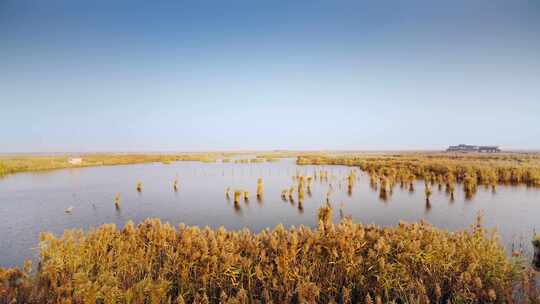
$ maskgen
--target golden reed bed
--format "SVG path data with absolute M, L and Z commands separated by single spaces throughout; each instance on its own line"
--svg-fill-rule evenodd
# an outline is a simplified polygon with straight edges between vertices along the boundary
M 535 153 L 491 154 L 480 154 L 476 153 L 470 154 L 432 153 L 403 153 L 399 154 L 381 154 L 365 155 L 359 154 L 337 155 L 327 154 L 298 156 L 297 165 L 341 165 L 356 166 L 371 174 L 392 176 L 399 181 L 411 179 L 425 179 L 429 181 L 448 182 L 449 177 L 454 181 L 461 182 L 472 179 L 475 184 L 487 185 L 508 184 L 523 184 L 531 186 L 540 186 L 540 154 Z
M 180 226 L 175 228 L 156 219 L 149 219 L 135 227 L 131 222 L 120 230 L 113 225 L 105 225 L 85 233 L 79 230 L 67 230 L 60 238 L 47 233 L 41 236 L 39 261 L 35 270 L 31 271 L 29 262 L 24 269 L 0 269 L 0 303 L 390 303 L 489 303 L 531 303 L 539 299 L 531 281 L 530 273 L 518 257 L 508 257 L 495 234 L 489 233 L 478 223 L 468 230 L 452 233 L 421 223 L 401 223 L 394 227 L 384 228 L 353 223 L 350 219 L 344 219 L 338 224 L 331 223 L 332 209 L 327 206 L 319 209 L 319 223 L 316 229 L 302 227 L 287 229 L 281 226 L 255 234 L 247 230 L 236 231 Z
M 0 156 L 0 177 L 6 175 L 21 172 L 40 171 L 70 168 L 115 165 L 138 164 L 142 163 L 161 162 L 166 164 L 175 161 L 190 161 L 215 162 L 218 157 L 230 156 L 230 154 L 218 153 L 201 153 L 179 154 L 112 154 L 100 153 L 98 154 L 84 154 L 80 156 L 82 161 L 76 164 L 69 163 L 70 157 L 66 155 L 52 156 L 22 155 Z

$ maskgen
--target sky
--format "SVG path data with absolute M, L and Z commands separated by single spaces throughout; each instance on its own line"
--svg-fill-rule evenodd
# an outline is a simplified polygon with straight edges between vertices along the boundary
M 182 151 L 291 149 L 296 150 L 391 150 L 440 149 L 459 143 L 501 146 L 508 149 L 540 149 L 540 1 L 461 0 L 447 1 L 234 1 L 109 1 L 55 1 L 0 0 L 0 152 Z

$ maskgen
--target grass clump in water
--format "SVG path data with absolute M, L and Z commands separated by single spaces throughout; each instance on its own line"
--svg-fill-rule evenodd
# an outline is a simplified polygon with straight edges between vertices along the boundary
M 425 194 L 426 202 L 429 202 L 432 194 L 432 190 L 430 185 L 427 183 L 425 183 L 425 187 L 424 190 Z
M 263 183 L 262 178 L 258 178 L 257 185 L 256 196 L 257 194 L 257 199 L 260 200 L 262 199 L 264 193 L 263 188 Z
M 118 211 L 120 208 L 120 202 L 121 200 L 120 193 L 117 193 L 115 196 L 114 200 L 115 206 L 115 207 Z
M 235 190 L 234 193 L 234 203 L 237 204 L 238 204 L 242 195 L 242 191 L 238 190 Z M 227 194 L 228 196 L 228 191 Z

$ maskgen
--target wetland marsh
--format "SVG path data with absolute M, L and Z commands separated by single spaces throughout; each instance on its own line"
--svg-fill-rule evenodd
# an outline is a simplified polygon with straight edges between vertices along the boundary
M 356 222 L 386 226 L 394 226 L 401 220 L 412 222 L 425 220 L 436 227 L 452 231 L 464 229 L 473 224 L 477 215 L 481 212 L 486 227 L 497 229 L 508 252 L 519 249 L 530 254 L 532 250 L 530 241 L 533 231 L 540 231 L 538 216 L 540 212 L 540 188 L 523 185 L 498 185 L 495 194 L 491 188 L 480 185 L 473 198 L 467 198 L 459 183 L 455 190 L 454 200 L 442 189 L 432 185 L 429 203 L 425 200 L 424 181 L 414 180 L 414 192 L 395 186 L 392 190 L 392 195 L 382 200 L 379 190 L 370 185 L 370 175 L 356 167 L 340 165 L 296 165 L 296 158 L 284 158 L 273 162 L 215 162 L 181 161 L 165 164 L 160 162 L 154 163 L 62 169 L 50 171 L 20 173 L 0 178 L 0 251 L 2 255 L 2 266 L 20 266 L 25 259 L 36 259 L 39 233 L 47 231 L 59 235 L 66 229 L 77 228 L 87 229 L 109 223 L 122 227 L 129 221 L 139 223 L 148 218 L 157 218 L 174 226 L 182 223 L 204 227 L 218 228 L 222 226 L 231 230 L 246 228 L 256 232 L 282 224 L 287 227 L 304 225 L 315 228 L 317 224 L 316 212 L 328 199 L 334 210 L 334 220 L 349 216 Z M 310 177 L 310 193 L 304 193 L 300 205 L 297 193 L 293 194 L 293 200 L 281 197 L 284 190 L 299 186 L 296 176 Z M 235 205 L 233 195 L 234 190 L 242 190 L 242 199 Z M 349 194 L 348 186 L 350 173 L 355 171 L 355 179 Z M 262 183 L 262 196 L 257 198 L 259 177 Z M 115 208 L 115 198 L 119 195 L 119 208 Z M 244 191 L 250 192 L 247 202 L 243 196 Z M 226 189 L 230 188 L 230 198 L 226 198 Z M 321 172 L 326 172 L 327 178 L 321 178 Z M 137 190 L 140 181 L 141 190 Z

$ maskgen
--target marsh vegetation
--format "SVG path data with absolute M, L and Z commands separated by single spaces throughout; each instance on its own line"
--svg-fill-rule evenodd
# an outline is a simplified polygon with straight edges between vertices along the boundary
M 445 183 L 448 194 L 453 196 L 455 183 L 461 183 L 468 198 L 472 198 L 477 191 L 479 185 L 491 188 L 494 193 L 498 184 L 512 185 L 525 185 L 535 187 L 540 187 L 540 156 L 536 154 L 507 154 L 493 155 L 469 154 L 407 153 L 409 154 L 371 155 L 336 155 L 326 154 L 299 156 L 297 162 L 301 165 L 342 165 L 358 167 L 372 176 L 373 186 L 378 176 L 391 184 L 400 183 L 402 187 L 409 182 L 409 191 L 414 192 L 413 179 L 420 179 L 425 181 L 426 189 L 426 195 L 428 197 L 427 186 L 437 184 L 440 190 Z
M 192 153 L 170 154 L 110 154 L 101 153 L 97 154 L 81 154 L 81 163 L 73 164 L 69 162 L 70 155 L 49 156 L 31 155 L 12 155 L 0 156 L 0 177 L 19 172 L 40 171 L 69 168 L 121 165 L 159 162 L 165 164 L 170 164 L 177 161 L 189 161 L 214 162 L 218 159 L 237 155 L 239 153 Z
M 324 206 L 319 208 L 317 229 L 302 227 L 287 229 L 281 226 L 255 234 L 247 230 L 236 231 L 182 226 L 175 227 L 150 218 L 137 226 L 130 222 L 122 230 L 108 224 L 86 233 L 80 230 L 69 230 L 59 237 L 46 233 L 41 236 L 39 266 L 36 272 L 31 272 L 31 264 L 27 263 L 24 269 L 0 269 L 0 303 L 57 303 L 61 302 L 80 303 L 254 303 L 373 303 L 403 302 L 418 303 L 452 303 L 473 302 L 510 303 L 517 302 L 530 303 L 538 301 L 538 294 L 529 272 L 518 258 L 509 258 L 500 245 L 496 236 L 485 230 L 479 222 L 467 230 L 450 233 L 423 223 L 401 223 L 394 227 L 364 226 L 346 218 L 336 224 L 332 223 L 332 207 Z M 515 290 L 521 291 L 516 299 Z
M 478 176 L 451 169 L 440 175 L 426 169 L 420 174 L 408 167 L 368 165 L 295 165 L 293 159 L 278 162 L 216 163 L 189 162 L 59 171 L 29 183 L 47 182 L 47 176 L 63 176 L 63 180 L 53 182 L 51 191 L 58 191 L 59 184 L 93 174 L 96 184 L 81 179 L 81 186 L 60 191 L 69 195 L 77 190 L 77 195 L 58 204 L 56 195 L 45 195 L 43 186 L 37 187 L 36 202 L 49 198 L 47 211 L 40 209 L 20 217 L 29 221 L 48 214 L 65 225 L 42 239 L 39 256 L 33 263 L 40 266 L 32 273 L 18 269 L 3 269 L 0 295 L 6 302 L 14 297 L 36 303 L 46 294 L 56 301 L 69 300 L 78 304 L 89 300 L 129 302 L 151 301 L 159 298 L 180 302 L 274 302 L 402 302 L 450 301 L 455 302 L 505 302 L 512 298 L 516 302 L 537 297 L 527 265 L 531 262 L 531 235 L 535 221 L 530 215 L 540 192 L 521 183 L 516 188 L 497 181 L 497 194 L 493 190 L 493 177 L 488 184 L 479 181 Z M 0 185 L 6 203 L 28 191 L 5 191 L 16 188 L 9 184 L 20 180 L 20 185 L 28 185 L 30 174 L 5 178 Z M 489 227 L 499 227 L 503 235 L 503 242 L 479 225 L 463 230 L 478 212 L 485 208 Z M 297 163 L 318 162 L 342 162 L 344 156 L 312 155 L 299 158 Z M 518 222 L 506 222 L 489 210 L 507 210 L 509 215 L 523 209 Z M 145 220 L 150 214 L 168 222 L 213 227 L 204 229 L 184 226 L 176 229 L 157 220 Z M 111 225 L 88 231 L 88 227 L 111 221 L 123 227 L 130 218 L 141 225 L 129 224 L 120 230 Z M 67 230 L 63 236 L 56 236 L 67 227 L 84 227 L 87 232 Z M 86 187 L 100 190 L 100 196 L 87 196 Z M 515 235 L 522 232 L 526 238 L 512 247 Z M 421 222 L 424 217 L 441 228 L 436 228 Z M 395 225 L 401 218 L 415 223 Z M 267 230 L 281 222 L 286 226 Z M 105 193 L 104 204 L 100 204 L 101 193 Z M 250 192 L 258 202 L 250 203 Z M 512 209 L 512 201 L 522 207 Z M 183 190 L 177 192 L 180 178 Z M 332 206 L 339 206 L 339 212 L 333 212 Z M 381 225 L 362 225 L 359 221 Z M 104 247 L 90 248 L 102 242 Z M 50 285 L 55 277 L 58 285 Z M 459 208 L 468 208 L 464 214 Z

